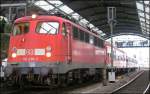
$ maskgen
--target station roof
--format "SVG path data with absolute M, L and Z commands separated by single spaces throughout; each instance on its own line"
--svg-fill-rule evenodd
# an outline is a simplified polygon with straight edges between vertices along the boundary
M 30 1 L 34 1 L 34 5 L 39 7 L 43 9 L 41 10 L 39 8 L 35 9 L 41 11 L 46 11 L 49 13 L 55 12 L 56 11 L 60 11 L 65 14 L 74 18 L 80 22 L 85 24 L 85 25 L 90 27 L 91 29 L 100 33 L 102 37 L 106 38 L 106 39 L 110 37 L 110 28 L 107 21 L 107 7 L 116 7 L 116 19 L 117 23 L 114 28 L 114 33 L 113 31 L 114 36 L 123 34 L 123 35 L 127 34 L 138 35 L 147 38 L 149 38 L 150 30 L 150 12 L 149 14 L 150 8 L 150 2 L 148 1 L 140 0 L 142 1 L 136 0 L 138 1 L 132 0 L 40 0 L 29 0 Z M 10 0 L 7 3 L 13 2 L 17 0 Z M 28 0 L 18 0 L 19 1 L 22 3 L 24 1 L 24 2 Z M 6 2 L 8 0 L 4 1 Z
M 116 7 L 116 17 L 117 23 L 115 27 L 114 26 L 114 31 L 113 33 L 114 35 L 127 34 L 141 35 L 147 37 L 149 37 L 150 28 L 149 24 L 150 26 L 150 14 L 148 10 L 146 12 L 146 8 L 150 7 L 150 3 L 149 1 L 147 2 L 136 0 L 138 1 L 132 0 L 93 0 L 88 0 L 84 1 L 78 0 L 61 0 L 63 3 L 67 5 L 76 12 L 83 16 L 85 18 L 91 23 L 95 26 L 97 27 L 101 30 L 106 34 L 104 37 L 110 37 L 110 28 L 107 21 L 107 7 Z M 137 8 L 137 2 L 139 6 L 140 4 L 142 8 Z M 138 15 L 141 14 L 143 15 Z M 71 14 L 73 14 L 72 12 Z

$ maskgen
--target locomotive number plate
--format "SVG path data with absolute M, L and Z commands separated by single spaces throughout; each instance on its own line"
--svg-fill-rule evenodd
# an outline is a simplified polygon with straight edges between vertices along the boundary
M 26 49 L 26 55 L 33 55 L 34 54 L 34 50 L 32 49 Z

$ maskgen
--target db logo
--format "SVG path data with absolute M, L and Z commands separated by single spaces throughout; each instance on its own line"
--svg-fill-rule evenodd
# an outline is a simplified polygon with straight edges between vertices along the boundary
M 34 54 L 34 50 L 32 49 L 26 49 L 26 52 L 25 50 L 26 55 L 33 55 Z

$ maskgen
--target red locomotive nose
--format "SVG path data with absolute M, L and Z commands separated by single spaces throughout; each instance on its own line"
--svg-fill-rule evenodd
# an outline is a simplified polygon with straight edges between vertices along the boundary
M 10 45 L 10 49 L 14 48 L 15 46 L 16 50 L 15 52 L 10 50 L 10 56 L 9 61 L 14 62 L 53 62 L 58 61 L 61 59 L 62 61 L 62 56 L 61 58 L 57 56 L 61 56 L 59 54 L 60 51 L 58 50 L 61 49 L 61 45 L 60 40 L 58 36 L 61 36 L 58 34 L 59 30 L 59 25 L 60 25 L 59 21 L 46 21 L 48 20 L 39 21 L 35 19 L 34 19 L 31 23 L 29 19 L 27 20 L 26 18 L 26 22 L 22 21 L 22 19 L 18 21 L 17 20 L 14 26 L 13 32 L 11 38 Z M 67 55 L 62 55 L 65 56 Z M 25 20 L 24 18 L 23 20 Z M 52 49 L 53 47 L 53 51 Z

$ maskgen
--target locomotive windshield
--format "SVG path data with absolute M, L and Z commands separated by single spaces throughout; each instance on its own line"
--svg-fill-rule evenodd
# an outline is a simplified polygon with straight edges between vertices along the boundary
M 39 23 L 38 24 L 36 30 L 36 32 L 43 34 L 57 34 L 58 33 L 59 23 L 57 22 L 41 22 Z
M 13 35 L 19 35 L 24 34 L 28 32 L 29 32 L 29 23 L 17 23 L 19 24 L 15 24 L 13 30 Z

